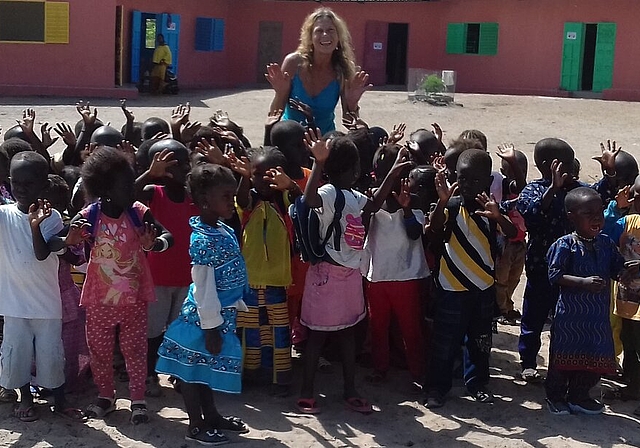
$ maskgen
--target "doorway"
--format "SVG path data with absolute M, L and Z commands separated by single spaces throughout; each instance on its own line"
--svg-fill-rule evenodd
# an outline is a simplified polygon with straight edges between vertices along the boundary
M 282 60 L 282 36 L 283 22 L 261 21 L 259 25 L 258 59 L 256 77 L 258 83 L 268 83 L 265 77 L 266 67 L 269 63 L 276 63 L 280 64 Z
M 560 88 L 569 91 L 587 91 L 599 93 L 612 87 L 615 51 L 616 23 L 586 23 L 566 22 L 564 29 L 564 38 Z
M 175 14 L 160 14 L 148 12 L 132 11 L 131 36 L 131 65 L 130 82 L 137 83 L 144 79 L 145 73 L 151 70 L 154 50 L 156 45 L 156 38 L 157 34 L 163 34 L 166 43 L 171 51 L 172 61 L 169 67 L 172 72 L 177 76 L 178 72 L 178 68 L 180 21 L 180 16 Z
M 408 23 L 388 23 L 386 65 L 386 84 L 395 85 L 406 85 L 407 81 L 407 52 L 408 30 Z

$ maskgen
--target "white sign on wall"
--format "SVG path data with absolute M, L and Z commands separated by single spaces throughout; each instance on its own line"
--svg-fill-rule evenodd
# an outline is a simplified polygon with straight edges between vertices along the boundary
M 383 49 L 383 45 L 382 42 L 374 42 L 373 45 L 373 49 L 376 50 L 381 50 Z
M 577 33 L 575 32 L 567 32 L 566 39 L 569 40 L 576 40 L 577 38 Z

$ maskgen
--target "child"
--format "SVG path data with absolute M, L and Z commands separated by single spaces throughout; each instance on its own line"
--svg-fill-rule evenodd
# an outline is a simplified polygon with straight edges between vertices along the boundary
M 395 180 L 410 163 L 405 161 L 409 153 L 404 149 L 399 152 L 395 162 L 387 177 L 375 194 L 372 201 L 352 188 L 359 176 L 358 149 L 348 137 L 339 137 L 326 141 L 320 140 L 320 130 L 307 132 L 307 142 L 315 159 L 311 175 L 305 190 L 304 197 L 310 207 L 315 209 L 320 221 L 320 236 L 324 235 L 334 220 L 334 206 L 337 194 L 336 189 L 341 189 L 346 202 L 340 220 L 339 237 L 340 247 L 335 247 L 334 238 L 329 238 L 326 247 L 328 260 L 309 267 L 307 274 L 301 314 L 301 323 L 309 328 L 304 364 L 304 372 L 301 393 L 297 403 L 298 410 L 302 413 L 313 414 L 319 413 L 320 409 L 314 397 L 314 381 L 319 357 L 327 336 L 334 334 L 339 339 L 342 356 L 344 384 L 343 397 L 347 406 L 353 411 L 367 414 L 373 411 L 371 404 L 359 395 L 355 387 L 355 337 L 354 326 L 366 316 L 360 267 L 365 234 L 361 215 L 376 212 L 388 195 Z M 319 187 L 323 172 L 327 177 L 330 183 Z
M 551 244 L 571 231 L 571 226 L 564 211 L 564 199 L 568 191 L 579 186 L 570 174 L 573 170 L 574 158 L 573 148 L 566 142 L 552 137 L 538 141 L 534 149 L 534 161 L 543 178 L 529 182 L 520 194 L 516 208 L 524 219 L 529 236 L 525 264 L 527 280 L 524 293 L 519 344 L 522 371 L 521 376 L 526 381 L 539 381 L 541 377 L 537 370 L 537 355 L 541 346 L 540 336 L 545 322 L 551 310 L 555 308 L 558 295 L 557 286 L 550 283 L 548 276 L 548 267 L 545 256 Z
M 26 151 L 15 155 L 10 164 L 10 177 L 12 190 L 16 203 L 0 206 L 0 283 L 3 289 L 3 298 L 0 302 L 0 315 L 4 316 L 3 343 L 2 342 L 0 385 L 8 390 L 20 388 L 21 401 L 14 410 L 14 415 L 22 421 L 29 422 L 39 419 L 30 390 L 32 364 L 34 357 L 38 384 L 53 391 L 54 403 L 53 411 L 60 415 L 77 420 L 83 419 L 81 411 L 68 406 L 64 394 L 64 349 L 61 337 L 62 331 L 62 305 L 58 283 L 58 257 L 52 250 L 58 251 L 68 244 L 79 243 L 79 229 L 75 229 L 66 240 L 61 240 L 55 236 L 64 229 L 60 214 L 46 202 L 38 199 L 47 184 L 49 167 L 47 159 L 34 152 Z
M 487 388 L 489 377 L 489 356 L 491 348 L 491 328 L 495 301 L 494 270 L 497 231 L 496 224 L 508 238 L 515 236 L 516 230 L 512 223 L 500 213 L 498 204 L 489 198 L 487 194 L 491 181 L 491 158 L 487 152 L 477 149 L 468 149 L 459 156 L 456 168 L 458 182 L 448 187 L 443 172 L 437 174 L 436 183 L 439 199 L 430 219 L 430 231 L 439 236 L 444 245 L 440 252 L 437 276 L 437 291 L 430 370 L 427 380 L 427 397 L 424 404 L 429 408 L 437 408 L 444 405 L 444 396 L 451 389 L 454 357 L 461 341 L 465 342 L 464 358 L 465 362 L 464 380 L 467 389 L 474 399 L 483 403 L 493 403 L 493 396 Z M 451 197 L 459 187 L 460 196 Z
M 600 375 L 615 373 L 617 365 L 614 352 L 613 340 L 609 317 L 611 291 L 610 280 L 618 277 L 623 269 L 624 259 L 609 236 L 600 233 L 604 225 L 602 199 L 596 191 L 587 187 L 579 187 L 567 193 L 565 199 L 566 213 L 575 230 L 570 234 L 563 236 L 551 245 L 547 255 L 550 284 L 559 286 L 559 296 L 551 332 L 550 358 L 548 375 L 545 384 L 548 406 L 551 414 L 564 415 L 571 413 L 600 414 L 605 407 L 598 401 L 590 398 L 589 391 L 600 379 Z
M 425 363 L 424 348 L 424 338 L 421 326 L 421 294 L 422 280 L 431 275 L 427 266 L 421 239 L 425 224 L 425 215 L 420 209 L 411 209 L 411 198 L 409 190 L 409 180 L 405 178 L 402 182 L 398 180 L 394 186 L 393 195 L 388 197 L 381 208 L 371 218 L 362 256 L 361 272 L 367 281 L 365 291 L 368 300 L 371 336 L 373 341 L 372 348 L 374 371 L 370 378 L 374 382 L 385 380 L 389 365 L 389 327 L 393 316 L 397 319 L 406 351 L 406 357 L 413 383 L 421 386 L 423 381 Z M 401 147 L 397 145 L 385 145 L 376 154 L 374 169 L 376 179 L 384 179 L 391 169 Z
M 513 294 L 520 281 L 521 275 L 524 268 L 526 251 L 526 228 L 523 217 L 515 208 L 516 200 L 525 185 L 528 166 L 528 162 L 524 153 L 514 149 L 512 145 L 501 146 L 498 154 L 501 158 L 501 171 L 504 176 L 502 202 L 501 206 L 511 221 L 517 229 L 517 235 L 513 238 L 505 240 L 500 254 L 496 262 L 496 297 L 500 315 L 496 322 L 506 325 L 516 325 L 521 316 L 520 312 L 514 309 Z
M 147 304 L 155 300 L 153 283 L 144 251 L 165 251 L 173 244 L 172 236 L 154 218 L 146 206 L 134 200 L 134 170 L 122 151 L 111 148 L 103 147 L 93 152 L 82 167 L 83 184 L 89 196 L 99 198 L 97 202 L 86 207 L 74 218 L 73 222 L 88 223 L 91 227 L 92 241 L 86 277 L 81 296 L 81 304 L 86 310 L 87 319 L 86 330 L 94 381 L 98 387 L 98 399 L 87 407 L 86 415 L 90 418 L 102 418 L 115 410 L 115 389 L 112 363 L 117 326 L 119 330 L 119 341 L 129 376 L 129 388 L 131 399 L 131 423 L 136 424 L 148 422 L 145 392 L 147 345 Z
M 85 379 L 89 369 L 89 353 L 86 341 L 85 326 L 85 312 L 80 307 L 80 289 L 74 282 L 72 275 L 72 267 L 85 264 L 84 245 L 68 246 L 64 254 L 59 255 L 59 266 L 58 275 L 62 305 L 62 339 L 64 347 L 65 363 L 65 386 L 68 391 L 77 391 L 83 388 Z M 61 214 L 66 228 L 63 232 L 68 233 L 70 218 L 65 214 L 70 198 L 70 188 L 61 176 L 49 174 L 49 186 L 43 192 L 44 197 L 50 202 L 51 206 Z
M 147 203 L 153 216 L 163 224 L 173 237 L 175 243 L 169 250 L 159 253 L 150 252 L 147 257 L 153 281 L 157 301 L 149 304 L 147 337 L 148 341 L 146 396 L 157 397 L 162 394 L 155 368 L 158 359 L 157 352 L 162 341 L 165 328 L 177 318 L 191 283 L 191 267 L 188 249 L 190 232 L 189 218 L 198 214 L 198 210 L 186 190 L 186 177 L 190 169 L 188 149 L 181 143 L 172 139 L 163 139 L 153 145 L 149 151 L 151 166 L 135 183 L 138 199 Z M 165 185 L 148 185 L 154 181 Z
M 242 224 L 242 253 L 247 265 L 250 293 L 244 300 L 249 310 L 238 314 L 239 333 L 245 349 L 244 360 L 245 378 L 252 380 L 268 379 L 273 386 L 272 392 L 276 395 L 287 395 L 292 379 L 290 325 L 286 297 L 286 289 L 291 283 L 291 259 L 292 223 L 286 211 L 290 201 L 286 192 L 275 191 L 265 178 L 270 170 L 287 165 L 284 155 L 275 147 L 254 148 L 250 152 L 251 162 L 244 158 L 246 162 L 233 158 L 232 168 L 242 176 L 238 187 L 237 198 L 238 211 Z M 300 192 L 299 187 L 293 181 L 290 186 L 293 192 Z
M 248 289 L 246 268 L 233 230 L 222 222 L 222 218 L 229 219 L 234 212 L 235 178 L 230 170 L 218 165 L 202 164 L 195 167 L 189 175 L 188 182 L 190 194 L 200 211 L 199 216 L 190 218 L 189 222 L 193 230 L 189 250 L 193 265 L 192 272 L 193 282 L 178 318 L 168 328 L 159 351 L 158 372 L 171 375 L 182 380 L 181 391 L 189 419 L 189 425 L 186 439 L 205 445 L 220 445 L 230 441 L 221 430 L 243 433 L 248 432 L 247 426 L 238 417 L 221 417 L 214 403 L 213 390 L 234 393 L 241 393 L 242 348 L 236 333 L 236 310 L 247 310 L 242 299 Z
M 419 165 L 427 165 L 432 163 L 435 158 L 444 155 L 446 149 L 439 138 L 430 131 L 422 128 L 415 131 L 410 134 L 410 141 L 417 143 L 417 151 L 412 152 L 412 156 L 415 158 Z

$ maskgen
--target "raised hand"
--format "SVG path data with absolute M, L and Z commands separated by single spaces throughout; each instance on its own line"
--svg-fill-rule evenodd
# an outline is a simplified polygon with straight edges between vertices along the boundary
M 308 123 L 313 123 L 315 119 L 312 108 L 308 105 L 296 99 L 291 98 L 293 99 L 289 99 L 289 104 L 291 108 L 301 113 L 305 118 Z
M 116 150 L 117 149 L 124 153 L 125 156 L 131 165 L 135 167 L 135 156 L 136 150 L 133 144 L 126 140 L 122 140 L 120 144 L 116 146 Z
M 180 136 L 181 141 L 187 144 L 195 137 L 195 135 L 202 126 L 201 122 L 195 121 L 197 122 L 187 122 L 182 129 Z
M 231 153 L 226 157 L 228 157 L 230 168 L 235 172 L 247 179 L 250 179 L 252 175 L 252 167 L 249 159 L 245 156 L 238 158 L 235 154 Z
M 443 131 L 439 124 L 435 122 L 431 124 L 431 125 L 433 129 L 433 133 L 437 138 L 440 142 L 442 142 L 443 136 Z
M 409 151 L 406 147 L 402 147 L 398 152 L 395 162 L 390 171 L 390 175 L 396 175 L 402 172 L 405 168 L 409 167 L 413 164 L 411 160 Z
M 475 214 L 485 217 L 489 219 L 496 220 L 501 216 L 499 206 L 493 195 L 491 197 L 485 192 L 477 195 L 476 201 L 483 209 L 475 211 Z
M 265 127 L 272 127 L 281 120 L 281 119 L 283 115 L 283 109 L 276 109 L 278 110 L 269 111 L 267 117 L 265 121 Z
M 622 209 L 626 209 L 631 207 L 634 201 L 634 197 L 632 197 L 631 190 L 631 186 L 625 186 L 616 193 L 615 199 L 617 208 Z
M 196 149 L 200 154 L 204 155 L 208 163 L 216 164 L 221 165 L 228 166 L 229 162 L 223 153 L 214 140 L 209 141 L 203 137 L 200 142 L 198 142 Z
M 45 122 L 45 123 L 41 125 L 41 139 L 42 143 L 45 148 L 46 149 L 50 147 L 58 141 L 59 137 L 57 137 L 53 139 L 51 137 L 51 132 L 52 128 L 50 127 L 48 122 Z
M 47 218 L 51 216 L 52 212 L 52 207 L 48 200 L 38 199 L 37 202 L 30 205 L 28 211 L 28 217 L 30 224 L 32 228 L 37 227 Z
M 65 245 L 70 246 L 74 246 L 84 241 L 89 239 L 90 235 L 89 229 L 91 225 L 88 220 L 84 219 L 79 219 L 71 224 L 67 235 L 65 238 Z
M 164 132 L 161 131 L 152 136 L 152 140 L 162 140 L 168 138 L 170 138 L 169 134 L 164 133 Z
M 122 110 L 127 122 L 129 123 L 133 123 L 135 121 L 135 117 L 133 113 L 127 108 L 126 99 L 122 99 L 120 100 L 121 110 Z
M 90 127 L 94 126 L 96 121 L 98 112 L 96 107 L 91 112 L 90 102 L 84 103 L 81 99 L 76 105 L 76 109 L 81 116 L 84 123 L 85 127 Z
M 496 153 L 500 158 L 510 164 L 517 163 L 515 148 L 514 143 L 503 143 L 498 145 Z
M 566 183 L 570 180 L 571 176 L 569 173 L 563 173 L 563 163 L 558 161 L 557 159 L 554 159 L 551 165 L 552 177 L 552 188 L 559 189 L 564 187 Z
M 592 157 L 592 159 L 598 161 L 601 166 L 603 171 L 607 174 L 611 176 L 615 175 L 616 171 L 615 164 L 615 158 L 622 148 L 616 146 L 616 141 L 607 140 L 607 146 L 605 147 L 604 143 L 600 142 L 601 155 Z
M 347 112 L 349 113 L 344 114 L 342 119 L 342 123 L 347 129 L 351 130 L 366 129 L 368 130 L 369 128 L 368 124 L 364 120 L 359 117 L 357 113 L 351 112 Z
M 373 85 L 369 83 L 369 75 L 363 71 L 358 71 L 351 79 L 346 81 L 343 94 L 345 100 L 351 112 L 355 111 L 360 100 L 363 94 L 373 86 Z
M 155 153 L 153 157 L 148 171 L 150 177 L 155 179 L 168 178 L 172 178 L 173 176 L 169 171 L 170 167 L 175 165 L 179 162 L 174 159 L 174 154 L 172 150 L 166 149 L 162 150 L 162 151 Z
M 432 161 L 432 165 L 438 172 L 442 172 L 442 173 L 446 172 L 447 168 L 444 160 L 444 156 L 436 156 Z
M 400 193 L 392 192 L 394 197 L 398 203 L 402 208 L 409 208 L 410 206 L 411 200 L 410 183 L 408 178 L 404 178 L 406 179 L 402 179 Z
M 21 129 L 28 135 L 32 135 L 34 131 L 34 126 L 36 115 L 35 110 L 31 108 L 23 109 L 22 116 L 22 120 L 16 120 Z
M 171 128 L 184 125 L 189 121 L 190 107 L 190 103 L 187 101 L 186 105 L 180 104 L 172 110 L 170 121 Z
M 453 195 L 457 193 L 458 187 L 458 183 L 454 182 L 451 186 L 448 185 L 446 177 L 444 171 L 437 171 L 435 178 L 435 185 L 439 200 L 446 203 Z
M 140 241 L 142 246 L 145 251 L 151 251 L 155 243 L 158 233 L 157 229 L 155 225 L 147 222 L 144 227 L 144 229 L 140 236 Z
M 270 188 L 280 191 L 285 191 L 290 190 L 295 187 L 295 183 L 284 171 L 280 165 L 278 167 L 267 170 L 267 171 L 263 179 L 270 184 Z
M 73 131 L 70 126 L 64 123 L 56 123 L 56 128 L 55 126 L 54 130 L 61 138 L 66 145 L 71 147 L 75 147 L 77 140 L 75 135 Z
M 275 91 L 281 93 L 289 91 L 291 85 L 291 81 L 292 77 L 288 72 L 282 72 L 279 64 L 275 63 L 271 63 L 266 66 L 267 72 L 264 76 L 271 85 Z
M 404 138 L 405 133 L 406 129 L 406 124 L 402 122 L 397 125 L 394 125 L 391 133 L 388 138 L 388 143 L 391 144 L 395 144 L 397 143 Z
M 314 129 L 308 129 L 305 133 L 305 142 L 309 150 L 317 163 L 325 163 L 330 154 L 329 145 L 330 140 L 324 141 L 321 137 L 321 132 L 319 128 Z

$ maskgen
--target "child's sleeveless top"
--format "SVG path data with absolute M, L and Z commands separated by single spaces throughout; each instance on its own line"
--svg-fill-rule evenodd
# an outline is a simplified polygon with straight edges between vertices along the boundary
M 199 214 L 198 208 L 193 203 L 190 197 L 185 197 L 184 201 L 180 203 L 173 202 L 168 196 L 163 186 L 155 186 L 152 200 L 148 204 L 154 218 L 164 226 L 172 235 L 175 241 L 171 248 L 163 252 L 149 252 L 147 258 L 155 286 L 176 287 L 187 287 L 191 282 L 191 260 L 189 256 L 189 243 L 191 232 L 189 222 L 190 218 Z
M 152 278 L 147 260 L 143 251 L 139 236 L 142 229 L 136 229 L 127 212 L 123 212 L 119 218 L 112 218 L 99 211 L 96 223 L 95 239 L 92 247 L 88 264 L 85 283 L 82 290 L 81 301 L 82 306 L 94 305 L 111 306 L 129 306 L 154 301 L 155 297 Z M 133 206 L 141 223 L 148 208 L 140 202 L 135 202 Z M 85 218 L 89 217 L 89 206 L 79 213 Z
M 307 92 L 298 73 L 296 73 L 292 80 L 290 99 L 296 99 L 312 108 L 314 115 L 316 126 L 321 129 L 322 134 L 335 130 L 335 111 L 340 95 L 340 83 L 335 79 L 330 83 L 316 96 L 312 97 Z M 287 102 L 282 120 L 293 120 L 303 124 L 305 117 L 299 112 L 291 108 Z

